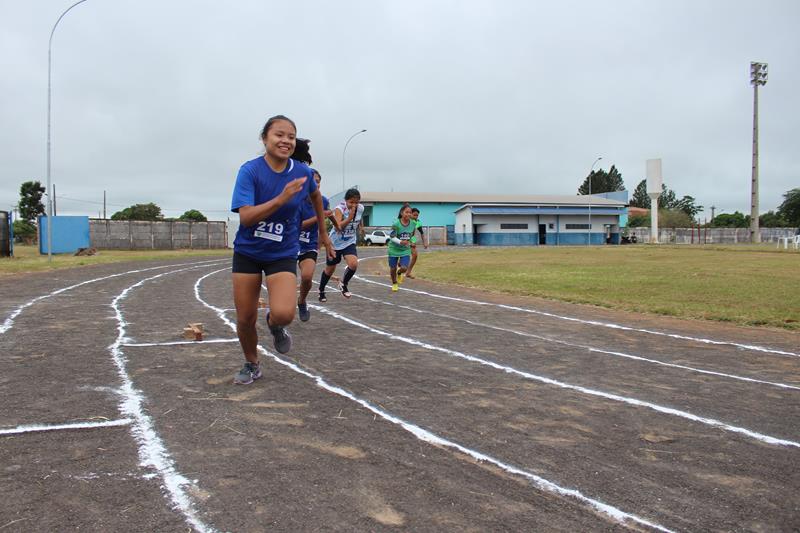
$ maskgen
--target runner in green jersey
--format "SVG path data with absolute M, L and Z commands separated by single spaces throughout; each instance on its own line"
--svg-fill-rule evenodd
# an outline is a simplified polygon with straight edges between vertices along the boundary
M 413 232 L 411 240 L 411 257 L 410 264 L 407 269 L 405 276 L 411 279 L 416 278 L 411 273 L 411 272 L 417 261 L 418 255 L 416 244 L 417 243 L 416 232 L 417 230 L 422 238 L 424 248 L 428 249 L 428 243 L 426 239 L 422 228 L 422 224 L 418 219 L 420 212 L 419 208 L 414 208 L 411 210 L 412 220 L 415 224 L 415 232 Z
M 388 262 L 392 284 L 392 291 L 396 293 L 399 289 L 398 285 L 402 282 L 403 274 L 408 267 L 411 255 L 411 239 L 416 229 L 415 221 L 411 218 L 411 208 L 407 203 L 400 210 L 398 219 L 393 223 L 388 244 Z

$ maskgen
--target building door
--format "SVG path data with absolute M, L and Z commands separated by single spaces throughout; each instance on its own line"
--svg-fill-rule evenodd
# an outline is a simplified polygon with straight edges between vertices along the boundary
M 546 233 L 547 225 L 545 224 L 540 224 L 538 225 L 539 229 L 539 244 L 542 245 L 546 245 Z

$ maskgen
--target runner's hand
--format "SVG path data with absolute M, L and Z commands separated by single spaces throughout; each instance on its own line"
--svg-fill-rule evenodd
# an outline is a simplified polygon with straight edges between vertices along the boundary
M 300 177 L 302 178 L 297 178 L 287 183 L 282 192 L 281 195 L 283 197 L 284 203 L 287 202 L 299 192 L 301 191 L 308 177 Z

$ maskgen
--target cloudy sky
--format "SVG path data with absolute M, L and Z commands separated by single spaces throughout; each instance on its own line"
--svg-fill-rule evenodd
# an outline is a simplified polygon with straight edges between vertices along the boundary
M 543 194 L 574 194 L 598 155 L 601 168 L 617 165 L 629 191 L 644 177 L 646 159 L 662 157 L 665 183 L 680 196 L 693 195 L 707 210 L 749 212 L 753 92 L 749 79 L 749 61 L 769 62 L 769 83 L 760 90 L 761 212 L 776 208 L 787 190 L 800 186 L 800 31 L 800 3 L 796 0 L 578 0 L 556 1 L 512 0 L 356 0 L 285 2 L 258 0 L 86 0 L 63 17 L 53 38 L 52 91 L 52 175 L 59 214 L 99 215 L 106 190 L 108 215 L 131 204 L 156 202 L 169 217 L 197 208 L 216 221 L 227 217 L 233 183 L 240 163 L 260 155 L 259 132 L 269 115 L 286 114 L 297 122 L 300 136 L 311 138 L 315 165 L 323 174 L 323 193 L 330 195 L 342 190 L 343 150 L 348 137 L 364 128 L 367 132 L 353 139 L 346 150 L 346 182 L 363 190 Z M 20 183 L 34 178 L 46 183 L 48 37 L 55 21 L 75 0 L 0 0 L 0 211 L 18 202 Z

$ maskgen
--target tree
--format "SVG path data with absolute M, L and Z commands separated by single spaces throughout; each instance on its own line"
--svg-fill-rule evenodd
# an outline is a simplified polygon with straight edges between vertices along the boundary
M 766 213 L 759 215 L 759 227 L 787 227 L 791 225 L 781 216 L 771 210 Z
M 678 209 L 686 212 L 692 217 L 698 212 L 702 210 L 702 206 L 694 206 L 694 198 L 690 196 L 684 196 L 681 200 L 677 200 L 675 192 L 662 183 L 662 192 L 658 200 L 659 209 Z M 635 189 L 632 197 L 629 203 L 630 206 L 647 209 L 651 209 L 651 199 L 647 193 L 647 185 L 646 180 L 641 180 Z
M 685 213 L 693 220 L 699 212 L 703 211 L 703 206 L 695 205 L 695 198 L 691 196 L 684 196 L 671 207 Z
M 151 221 L 156 221 L 164 219 L 160 207 L 153 203 L 149 203 L 147 204 L 136 204 L 115 213 L 111 216 L 111 220 L 128 220 Z
M 687 228 L 692 226 L 693 222 L 693 218 L 684 211 L 677 209 L 659 209 L 659 218 L 658 223 L 660 227 L 667 228 Z
M 650 216 L 646 215 L 636 215 L 628 218 L 627 227 L 650 227 L 651 223 Z
M 207 221 L 207 217 L 197 210 L 192 209 L 187 211 L 178 218 L 179 221 L 206 222 Z
M 39 181 L 28 181 L 23 183 L 20 188 L 20 199 L 18 207 L 21 219 L 28 222 L 34 223 L 38 215 L 45 215 L 45 210 L 42 200 L 45 189 Z
M 750 226 L 750 217 L 737 211 L 732 214 L 728 214 L 726 213 L 715 216 L 711 221 L 709 225 L 712 227 L 723 227 L 742 228 L 746 228 Z
M 784 194 L 784 200 L 778 209 L 777 214 L 783 218 L 790 226 L 796 227 L 800 227 L 800 188 L 795 188 L 788 191 Z
M 31 243 L 36 242 L 37 236 L 37 228 L 32 222 L 25 220 L 14 220 L 13 226 L 14 238 L 16 242 L 20 242 Z
M 642 179 L 639 183 L 634 190 L 633 194 L 630 200 L 629 205 L 635 207 L 646 209 L 649 209 L 651 205 L 651 200 L 647 193 L 646 179 Z
M 607 192 L 621 191 L 625 190 L 624 184 L 622 176 L 613 164 L 608 172 L 601 169 L 591 172 L 584 181 L 578 190 L 578 194 L 584 195 L 589 193 L 590 188 L 589 183 L 591 179 L 591 194 L 597 194 Z

